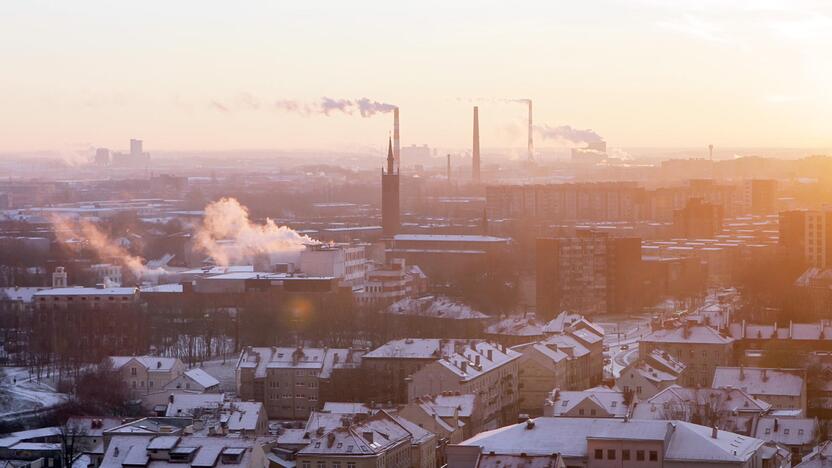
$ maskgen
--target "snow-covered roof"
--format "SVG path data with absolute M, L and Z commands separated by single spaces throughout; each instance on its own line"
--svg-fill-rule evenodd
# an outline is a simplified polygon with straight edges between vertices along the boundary
M 125 296 L 134 295 L 138 290 L 133 287 L 116 287 L 106 288 L 84 287 L 67 287 L 65 288 L 53 288 L 40 290 L 34 294 L 34 297 L 70 296 Z
M 811 452 L 804 456 L 802 460 L 795 468 L 832 468 L 832 440 L 827 440 L 814 447 Z
M 752 457 L 763 441 L 725 431 L 717 431 L 716 438 L 712 438 L 712 429 L 681 421 L 628 420 L 615 418 L 587 418 L 541 417 L 534 420 L 532 424 L 522 423 L 480 433 L 459 445 L 480 447 L 482 453 L 544 455 L 555 453 L 571 458 L 587 458 L 587 439 L 597 439 L 631 441 L 652 441 L 665 443 L 664 461 L 690 462 L 699 461 L 744 462 Z
M 557 390 L 553 391 L 546 405 L 551 405 L 554 416 L 559 416 L 566 415 L 578 406 L 584 404 L 589 403 L 593 404 L 608 414 L 598 414 L 598 417 L 625 417 L 628 412 L 628 405 L 626 404 L 623 392 L 604 387 L 597 387 L 586 390 L 580 391 L 565 391 Z
M 219 380 L 209 374 L 200 368 L 193 368 L 188 370 L 183 374 L 204 388 L 210 388 L 216 386 L 220 384 Z
M 722 335 L 716 330 L 708 326 L 702 325 L 693 325 L 691 326 L 679 327 L 668 329 L 667 328 L 654 331 L 642 339 L 643 342 L 658 343 L 685 343 L 708 344 L 730 344 L 734 339 Z
M 535 314 L 510 316 L 486 328 L 485 333 L 495 335 L 505 335 L 527 337 L 536 337 L 543 336 L 543 332 L 544 324 L 536 319 Z
M 670 417 L 685 419 L 692 417 L 692 412 L 701 408 L 713 409 L 726 414 L 739 414 L 743 413 L 760 414 L 766 413 L 772 405 L 756 398 L 737 388 L 728 389 L 722 388 L 694 388 L 671 385 L 646 400 L 637 403 L 633 412 L 633 419 L 666 419 Z
M 387 313 L 398 315 L 405 315 L 462 320 L 471 319 L 487 319 L 489 316 L 472 308 L 471 306 L 442 296 L 425 296 L 417 298 L 405 298 L 398 301 L 389 306 L 386 310 Z
M 804 387 L 803 371 L 799 369 L 774 369 L 743 367 L 716 367 L 712 386 L 716 388 L 723 387 L 739 388 L 754 396 L 785 396 L 798 397 L 802 395 Z
M 475 379 L 502 366 L 507 363 L 519 358 L 522 353 L 510 348 L 505 348 L 489 342 L 480 341 L 471 342 L 469 346 L 452 355 L 445 356 L 437 362 L 458 376 L 462 382 Z
M 774 442 L 788 446 L 813 444 L 817 440 L 819 428 L 818 421 L 812 418 L 787 418 L 763 417 L 758 420 L 756 427 L 755 437 L 762 440 Z
M 451 235 L 429 234 L 398 234 L 394 236 L 394 241 L 417 241 L 422 242 L 426 241 L 433 242 L 475 242 L 498 243 L 506 243 L 510 240 L 506 238 L 481 235 Z
M 4 288 L 0 288 L 0 300 L 18 301 L 26 303 L 31 303 L 36 293 L 46 289 L 41 287 L 6 287 Z
M 194 416 L 195 411 L 199 409 L 217 409 L 223 406 L 225 395 L 221 393 L 215 394 L 208 393 L 202 394 L 184 393 L 182 394 L 172 394 L 172 401 L 168 404 L 166 412 L 166 417 L 179 417 Z
M 445 355 L 452 353 L 454 346 L 454 340 L 448 340 L 428 338 L 407 338 L 405 339 L 392 340 L 364 355 L 364 359 L 385 358 L 410 359 L 438 359 Z
M 125 365 L 132 361 L 134 361 L 145 367 L 148 372 L 170 372 L 176 364 L 180 362 L 178 358 L 174 358 L 150 356 L 110 356 L 110 360 L 113 366 L 114 370 L 119 370 Z

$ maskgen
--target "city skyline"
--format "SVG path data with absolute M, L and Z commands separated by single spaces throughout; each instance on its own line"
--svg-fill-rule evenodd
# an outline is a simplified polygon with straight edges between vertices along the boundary
M 120 149 L 128 138 L 138 136 L 159 150 L 228 150 L 248 148 L 352 150 L 380 147 L 392 127 L 392 115 L 380 113 L 363 119 L 358 112 L 304 115 L 280 103 L 317 106 L 323 98 L 378 101 L 401 107 L 402 145 L 427 144 L 433 147 L 469 147 L 471 139 L 471 107 L 479 105 L 482 147 L 525 147 L 525 108 L 510 100 L 533 98 L 536 125 L 594 130 L 613 147 L 698 147 L 715 146 L 830 147 L 831 98 L 823 82 L 832 70 L 832 8 L 819 2 L 669 2 L 645 0 L 634 2 L 606 1 L 593 6 L 533 1 L 517 6 L 460 2 L 450 6 L 428 1 L 407 8 L 382 3 L 295 5 L 256 3 L 230 8 L 214 2 L 126 5 L 89 2 L 83 6 L 34 2 L 4 5 L 0 49 L 11 72 L 0 77 L 0 152 L 64 151 L 82 144 Z M 541 133 L 535 140 L 536 149 L 577 147 L 577 142 L 543 138 Z

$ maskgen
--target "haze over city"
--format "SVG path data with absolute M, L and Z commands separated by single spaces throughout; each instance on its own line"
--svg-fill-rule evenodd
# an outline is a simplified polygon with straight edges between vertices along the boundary
M 428 2 L 406 4 L 387 2 L 7 2 L 0 6 L 0 464 L 0 468 L 646 468 L 832 468 L 832 96 L 832 5 L 822 1 L 760 1 Z

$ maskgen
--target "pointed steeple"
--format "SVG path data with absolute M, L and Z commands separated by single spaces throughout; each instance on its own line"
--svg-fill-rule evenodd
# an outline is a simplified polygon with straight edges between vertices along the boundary
M 392 141 L 392 137 L 390 137 L 389 140 L 387 160 L 387 174 L 393 174 L 394 168 L 394 163 L 395 159 L 394 157 Z

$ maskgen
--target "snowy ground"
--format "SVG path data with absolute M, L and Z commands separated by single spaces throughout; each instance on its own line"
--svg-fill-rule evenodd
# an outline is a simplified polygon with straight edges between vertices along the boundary
M 606 367 L 606 372 L 616 378 L 620 375 L 622 369 L 638 358 L 638 343 L 642 337 L 651 332 L 650 318 L 647 314 L 637 316 L 602 316 L 594 317 L 594 321 L 604 328 L 606 336 L 603 343 L 609 348 L 605 353 L 610 359 L 610 363 Z
M 38 382 L 31 378 L 26 368 L 12 367 L 0 368 L 0 384 L 0 418 L 7 418 L 19 415 L 24 415 L 34 411 L 59 405 L 68 399 L 67 395 L 57 393 L 54 388 L 44 382 Z

